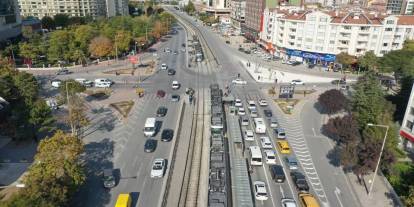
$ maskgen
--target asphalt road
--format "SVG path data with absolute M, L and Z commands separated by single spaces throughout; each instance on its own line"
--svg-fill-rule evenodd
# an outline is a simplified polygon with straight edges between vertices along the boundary
M 332 148 L 325 139 L 314 138 L 319 136 L 319 130 L 321 126 L 320 114 L 312 108 L 312 104 L 306 106 L 301 116 L 300 120 L 292 120 L 287 118 L 273 107 L 273 114 L 277 115 L 280 120 L 284 120 L 282 126 L 288 127 L 287 123 L 294 126 L 287 130 L 288 140 L 294 142 L 294 139 L 305 139 L 304 151 L 294 153 L 307 153 L 309 156 L 306 161 L 301 161 L 302 166 L 307 168 L 307 178 L 312 180 L 313 184 L 309 183 L 311 188 L 311 192 L 317 197 L 323 206 L 339 207 L 346 206 L 360 206 L 354 197 L 341 170 L 330 163 L 327 157 L 328 151 Z M 247 80 L 248 84 L 243 87 L 238 86 L 234 88 L 232 93 L 236 97 L 246 100 L 251 99 L 256 100 L 260 97 L 266 95 L 260 93 L 260 89 L 266 85 L 262 84 L 256 84 L 247 72 L 243 70 L 239 60 L 240 56 L 220 40 L 209 28 L 201 26 L 190 17 L 183 13 L 176 12 L 176 14 L 193 22 L 193 25 L 197 25 L 218 60 L 220 64 L 219 71 L 216 76 L 219 84 L 223 87 L 226 85 L 231 85 L 230 81 L 240 74 L 242 79 Z M 297 193 L 291 184 L 286 183 L 281 185 L 272 183 L 269 179 L 267 169 L 261 168 L 257 168 L 252 176 L 252 181 L 259 180 L 265 181 L 270 188 L 270 191 L 273 201 L 258 202 L 256 204 L 260 206 L 280 206 L 280 201 L 281 197 L 296 197 Z M 315 84 L 315 86 L 302 86 L 305 88 L 314 87 L 322 90 L 336 87 L 329 84 Z M 251 145 L 259 145 L 257 136 L 256 142 Z M 313 162 L 311 167 L 306 166 Z M 309 176 L 314 173 L 318 176 Z M 285 166 L 285 172 L 289 172 Z M 291 134 L 292 138 L 288 138 Z M 304 171 L 303 167 L 301 171 Z

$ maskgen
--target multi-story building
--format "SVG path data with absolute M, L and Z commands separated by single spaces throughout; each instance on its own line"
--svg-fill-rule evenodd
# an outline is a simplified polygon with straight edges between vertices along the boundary
M 245 15 L 246 1 L 244 0 L 235 0 L 231 1 L 231 7 L 230 5 L 231 11 L 231 13 L 230 14 L 233 26 L 234 26 L 239 29 L 241 28 L 241 24 L 245 22 Z
M 410 151 L 414 151 L 414 84 L 413 86 L 406 109 L 402 124 L 400 130 L 400 136 L 404 138 L 406 138 L 401 141 L 403 141 L 403 145 L 406 149 Z
M 403 8 L 404 2 L 404 0 L 388 0 L 387 5 L 387 11 L 392 14 L 401 14 Z
M 264 13 L 263 24 L 263 30 L 260 34 L 261 44 L 276 55 L 286 59 L 295 59 L 298 61 L 312 62 L 327 65 L 335 60 L 337 54 L 341 52 L 345 52 L 351 55 L 360 56 L 368 51 L 372 51 L 378 56 L 382 56 L 392 50 L 402 49 L 405 39 L 414 39 L 414 16 L 404 16 L 369 13 L 359 10 L 336 11 L 306 10 L 308 11 L 298 10 L 266 9 Z
M 0 3 L 0 41 L 3 41 L 20 35 L 21 33 L 21 20 L 20 13 L 18 7 L 17 0 L 1 0 Z
M 408 0 L 406 1 L 405 1 L 403 9 L 403 12 L 401 12 L 405 15 L 413 15 L 414 13 L 414 0 Z
M 229 18 L 231 12 L 230 3 L 231 5 L 230 0 L 209 0 L 206 6 L 204 6 L 203 10 L 208 13 L 212 14 L 216 17 L 220 17 Z
M 109 17 L 119 15 L 128 15 L 128 0 L 64 0 L 66 1 L 58 0 L 19 0 L 19 4 L 22 16 L 32 16 L 36 17 L 41 18 L 45 16 L 53 16 L 57 14 L 66 14 L 70 16 L 78 16 L 82 17 L 87 16 L 96 17 L 101 16 L 105 16 Z
M 256 40 L 261 29 L 262 15 L 265 8 L 265 0 L 246 0 L 245 19 L 245 23 L 241 25 L 241 29 L 247 38 L 254 40 Z

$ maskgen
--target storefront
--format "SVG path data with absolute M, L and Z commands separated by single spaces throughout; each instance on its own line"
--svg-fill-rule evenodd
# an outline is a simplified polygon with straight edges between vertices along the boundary
M 327 54 L 308 52 L 299 50 L 287 49 L 286 48 L 285 58 L 288 60 L 293 60 L 303 62 L 310 64 L 316 64 L 321 65 L 326 67 L 328 66 L 336 60 L 336 55 L 332 54 Z

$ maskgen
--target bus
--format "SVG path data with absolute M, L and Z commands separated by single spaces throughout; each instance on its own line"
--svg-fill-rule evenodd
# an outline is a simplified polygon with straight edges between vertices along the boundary
M 156 132 L 156 128 L 155 123 L 156 125 L 156 119 L 154 118 L 147 118 L 144 126 L 144 135 L 147 136 L 154 136 Z
M 265 134 L 266 132 L 266 126 L 264 122 L 263 118 L 254 118 L 254 122 L 255 132 L 258 134 Z
M 251 157 L 250 161 L 250 165 L 262 165 L 262 153 L 260 149 L 260 147 L 256 146 L 250 146 L 249 148 L 249 152 Z

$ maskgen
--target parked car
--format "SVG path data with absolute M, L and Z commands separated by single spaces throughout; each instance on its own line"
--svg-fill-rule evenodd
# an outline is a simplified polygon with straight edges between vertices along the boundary
M 335 85 L 341 84 L 342 85 L 346 84 L 346 81 L 342 79 L 337 79 L 339 80 L 334 80 L 330 82 Z
M 46 104 L 53 110 L 57 110 L 59 107 L 56 100 L 54 99 L 48 99 L 50 100 L 46 100 Z
M 52 87 L 57 88 L 59 88 L 62 82 L 61 80 L 55 79 L 56 80 L 52 80 L 51 83 Z
M 172 86 L 171 84 L 172 89 L 175 89 L 176 90 L 180 88 L 180 85 L 178 81 L 172 81 Z
M 265 182 L 259 181 L 255 181 L 254 184 L 254 191 L 256 200 L 267 200 L 268 198 L 268 196 Z
M 152 139 L 147 139 L 144 145 L 144 151 L 147 152 L 154 152 L 156 148 L 157 144 L 156 140 Z
M 94 81 L 95 85 L 97 83 L 103 83 L 107 84 L 112 85 L 114 82 L 109 79 L 105 78 L 97 78 L 99 79 L 95 79 Z
M 297 80 L 292 80 L 290 84 L 293 85 L 304 85 L 305 83 L 301 80 L 299 79 L 295 79 Z
M 105 188 L 111 188 L 115 187 L 116 183 L 115 177 L 114 174 L 113 169 L 104 169 L 103 172 L 103 184 Z
M 94 83 L 92 81 L 82 78 L 78 78 L 76 79 L 75 80 L 75 81 L 81 84 L 86 87 L 93 87 Z
M 298 171 L 292 171 L 290 174 L 295 185 L 299 192 L 300 191 L 309 191 L 309 187 L 305 177 L 303 174 Z
M 171 95 L 171 101 L 174 102 L 178 102 L 180 100 L 180 96 L 176 94 L 172 94 L 174 95 Z
M 268 104 L 266 100 L 262 99 L 260 100 L 259 101 L 259 105 L 262 106 L 268 106 Z
M 248 82 L 239 78 L 238 79 L 232 80 L 232 83 L 239 85 L 246 85 L 247 83 Z
M 166 168 L 166 164 L 165 159 L 160 158 L 156 158 L 153 163 L 150 175 L 152 179 L 153 178 L 162 178 L 164 175 Z
M 175 75 L 176 71 L 173 69 L 168 69 L 168 75 L 171 75 L 169 76 Z
M 168 109 L 166 107 L 160 106 L 157 110 L 156 115 L 159 117 L 164 117 L 167 113 Z
M 263 111 L 265 116 L 268 117 L 272 117 L 272 111 L 268 109 L 266 109 Z
M 64 68 L 65 69 L 61 69 L 56 72 L 56 75 L 65 75 L 70 74 L 70 71 L 68 69 Z
M 174 131 L 171 129 L 164 129 L 161 134 L 161 141 L 168 142 L 172 140 L 174 135 Z
M 165 91 L 161 90 L 158 90 L 156 94 L 157 97 L 159 98 L 163 98 L 165 95 L 166 94 Z
M 106 82 L 97 82 L 99 83 L 95 82 L 95 87 L 98 88 L 107 88 L 111 87 L 111 84 Z

